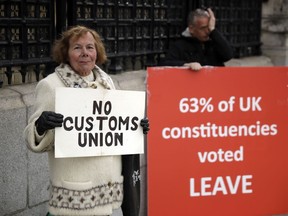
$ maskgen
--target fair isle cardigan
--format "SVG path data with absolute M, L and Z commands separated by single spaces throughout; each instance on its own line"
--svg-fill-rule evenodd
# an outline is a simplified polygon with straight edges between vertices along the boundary
M 35 112 L 30 118 L 24 132 L 24 136 L 26 140 L 28 148 L 34 152 L 48 152 L 50 176 L 50 189 L 49 212 L 54 215 L 75 215 L 79 216 L 83 215 L 87 216 L 94 215 L 111 215 L 114 209 L 120 208 L 123 200 L 123 176 L 121 175 L 122 167 L 121 156 L 106 156 L 78 158 L 54 158 L 54 130 L 47 130 L 43 136 L 38 136 L 35 126 L 35 122 L 43 111 L 55 111 L 55 87 L 71 87 L 88 88 L 103 89 L 115 89 L 112 79 L 106 73 L 96 66 L 92 71 L 94 75 L 95 81 L 91 83 L 86 81 L 72 70 L 70 66 L 66 64 L 62 64 L 56 68 L 55 72 L 40 81 L 36 87 L 36 100 L 34 106 Z

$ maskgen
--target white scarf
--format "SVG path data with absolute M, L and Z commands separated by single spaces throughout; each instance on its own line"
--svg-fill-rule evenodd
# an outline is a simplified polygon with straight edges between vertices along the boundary
M 94 82 L 87 82 L 78 74 L 74 72 L 70 65 L 66 64 L 60 64 L 55 70 L 56 73 L 63 82 L 67 87 L 78 88 L 85 88 L 89 87 L 93 88 L 97 88 L 96 79 L 101 84 L 107 89 L 115 89 L 115 87 L 112 80 L 108 74 L 107 74 L 96 65 L 95 66 L 92 70 L 92 72 L 94 76 Z

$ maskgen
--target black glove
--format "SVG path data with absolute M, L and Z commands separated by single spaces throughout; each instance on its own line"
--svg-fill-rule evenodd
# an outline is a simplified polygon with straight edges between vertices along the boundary
M 150 129 L 149 126 L 149 122 L 148 118 L 143 118 L 145 119 L 141 119 L 140 124 L 143 128 L 143 134 L 147 134 Z
M 62 125 L 64 116 L 61 114 L 49 111 L 43 111 L 39 118 L 35 121 L 36 129 L 39 135 L 43 135 L 46 130 L 53 129 L 56 127 L 61 127 Z

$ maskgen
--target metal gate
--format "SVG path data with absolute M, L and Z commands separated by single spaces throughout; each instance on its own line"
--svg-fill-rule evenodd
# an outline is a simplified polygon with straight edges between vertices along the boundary
M 260 54 L 261 12 L 262 0 L 232 0 L 228 1 L 220 0 L 200 0 L 194 1 L 186 0 L 61 0 L 0 0 L 0 86 L 32 82 L 40 79 L 53 71 L 55 65 L 50 56 L 51 47 L 53 42 L 62 31 L 71 25 L 85 25 L 95 29 L 101 35 L 105 45 L 109 62 L 102 66 L 110 73 L 137 69 L 157 65 L 159 59 L 169 47 L 171 41 L 177 38 L 186 26 L 186 17 L 189 11 L 203 5 L 213 8 L 217 19 L 217 28 L 226 36 L 233 46 L 236 59 L 240 57 Z
M 34 79 L 26 73 L 29 71 L 34 71 L 33 75 L 39 81 L 40 71 L 48 71 L 52 62 L 50 55 L 51 43 L 55 37 L 54 32 L 54 10 L 53 3 L 49 0 L 34 1 L 24 0 L 15 0 L 7 1 L 1 0 L 0 3 L 0 75 L 1 87 L 4 80 L 6 80 L 8 84 L 26 82 L 27 79 L 32 81 Z

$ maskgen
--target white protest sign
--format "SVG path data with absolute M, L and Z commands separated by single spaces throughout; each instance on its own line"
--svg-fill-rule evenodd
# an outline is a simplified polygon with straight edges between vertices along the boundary
M 63 126 L 55 129 L 55 158 L 74 157 L 82 157 L 95 156 L 114 155 L 137 154 L 144 153 L 144 141 L 142 128 L 139 121 L 144 118 L 145 108 L 145 92 L 141 91 L 107 90 L 96 89 L 66 88 L 56 88 L 55 111 L 64 115 Z

